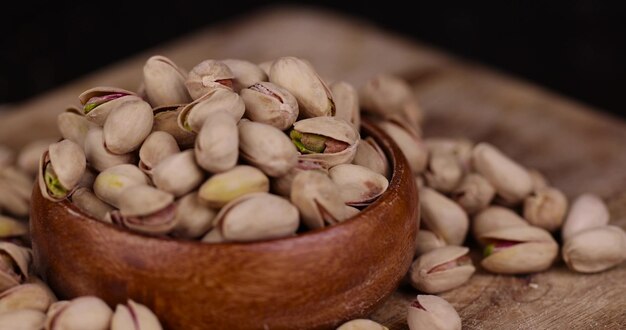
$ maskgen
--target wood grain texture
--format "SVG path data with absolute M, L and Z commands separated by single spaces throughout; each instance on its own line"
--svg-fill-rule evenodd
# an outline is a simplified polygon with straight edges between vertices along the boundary
M 17 147 L 37 136 L 48 136 L 55 133 L 51 122 L 66 103 L 74 102 L 81 91 L 95 85 L 109 84 L 132 88 L 137 85 L 142 64 L 151 54 L 160 53 L 171 57 L 187 69 L 204 58 L 239 57 L 260 61 L 287 54 L 306 57 L 329 79 L 345 79 L 358 85 L 377 72 L 399 73 L 411 80 L 426 115 L 425 136 L 467 136 L 478 141 L 489 141 L 526 165 L 543 171 L 553 184 L 572 197 L 586 191 L 600 194 L 609 204 L 613 223 L 626 229 L 626 123 L 594 109 L 472 63 L 468 63 L 420 44 L 399 38 L 357 21 L 327 13 L 288 8 L 271 10 L 202 31 L 173 43 L 141 54 L 16 107 L 17 112 L 0 115 L 0 141 Z M 479 270 L 469 283 L 444 295 L 459 311 L 466 329 L 626 329 L 626 264 L 601 274 L 585 275 L 571 273 L 560 260 L 550 271 L 529 277 L 493 276 Z M 395 330 L 406 329 L 405 317 L 406 305 L 418 292 L 403 285 L 372 317 Z

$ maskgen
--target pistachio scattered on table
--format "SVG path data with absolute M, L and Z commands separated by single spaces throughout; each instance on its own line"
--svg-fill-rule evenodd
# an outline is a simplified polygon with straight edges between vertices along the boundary
M 410 330 L 420 330 L 424 329 L 441 330 L 460 330 L 462 326 L 460 317 L 452 305 L 442 298 L 432 295 L 418 295 L 414 301 L 408 306 L 407 321 Z

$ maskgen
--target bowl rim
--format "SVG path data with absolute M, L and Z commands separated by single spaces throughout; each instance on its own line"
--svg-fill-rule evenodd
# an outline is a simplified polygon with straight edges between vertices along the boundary
M 263 247 L 272 246 L 279 242 L 287 243 L 307 240 L 326 235 L 334 231 L 339 231 L 348 226 L 352 225 L 362 217 L 376 211 L 379 204 L 388 203 L 389 198 L 396 198 L 394 192 L 402 186 L 400 182 L 400 172 L 409 170 L 407 161 L 399 148 L 392 138 L 370 120 L 363 118 L 361 124 L 361 128 L 378 143 L 389 161 L 391 170 L 388 189 L 373 203 L 369 205 L 357 214 L 337 224 L 307 231 L 293 236 L 257 241 L 243 242 L 232 242 L 206 243 L 199 240 L 193 240 L 164 236 L 152 236 L 141 234 L 120 226 L 98 220 L 86 214 L 71 202 L 69 198 L 59 202 L 49 202 L 58 203 L 61 208 L 93 226 L 103 226 L 112 229 L 121 235 L 128 235 L 136 239 L 152 240 L 159 242 L 175 243 L 207 248 L 250 247 Z M 36 193 L 40 193 L 39 188 L 35 187 Z

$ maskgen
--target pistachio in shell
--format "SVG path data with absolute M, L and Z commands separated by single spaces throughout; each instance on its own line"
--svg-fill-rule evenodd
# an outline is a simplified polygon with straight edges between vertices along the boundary
M 528 222 L 512 210 L 508 208 L 500 206 L 490 206 L 474 216 L 472 223 L 472 231 L 475 239 L 483 246 L 489 244 L 483 237 L 484 234 L 502 228 L 511 227 L 528 226 Z
M 328 169 L 325 168 L 320 162 L 314 161 L 303 160 L 299 159 L 296 165 L 286 174 L 282 176 L 271 179 L 270 183 L 272 192 L 281 196 L 288 197 L 290 196 L 292 187 L 293 180 L 298 173 L 309 170 L 319 170 L 328 173 Z
M 160 323 L 157 317 L 149 308 L 130 299 L 129 298 L 126 305 L 118 304 L 112 317 L 110 330 L 127 330 L 131 329 L 140 330 L 161 330 L 162 328 Z
M 73 190 L 78 184 L 86 168 L 86 158 L 82 148 L 75 143 L 69 140 L 63 140 L 49 146 L 48 151 L 44 152 L 41 157 L 38 181 L 42 196 L 52 201 L 59 201 L 65 199 Z
M 290 127 L 296 121 L 299 112 L 297 100 L 284 88 L 268 82 L 259 82 L 241 90 L 241 97 L 245 104 L 246 109 L 245 116 L 253 121 L 271 125 L 281 130 L 285 130 Z
M 562 249 L 562 256 L 568 268 L 577 272 L 584 273 L 594 273 L 604 271 L 620 264 L 626 260 L 626 234 L 622 228 L 615 226 L 601 226 L 576 232 L 571 236 L 566 239 Z
M 379 74 L 366 81 L 359 92 L 360 102 L 365 112 L 371 113 L 383 118 L 387 118 L 396 115 L 402 114 L 402 110 L 406 102 L 414 96 L 409 85 L 403 80 L 393 75 L 387 74 Z
M 441 192 L 448 193 L 454 190 L 459 184 L 463 177 L 463 169 L 457 158 L 452 153 L 442 152 L 430 153 L 426 168 L 423 174 L 424 177 L 428 186 Z
M 165 131 L 153 131 L 144 141 L 139 151 L 139 159 L 140 159 L 138 167 L 146 174 L 151 175 L 153 168 L 157 166 L 162 160 L 172 155 L 180 152 L 180 149 L 174 137 Z
M 9 242 L 0 242 L 0 292 L 3 292 L 8 289 L 16 286 L 24 282 L 29 279 L 29 268 L 32 258 L 32 254 L 30 250 Z
M 535 190 L 528 196 L 524 199 L 524 217 L 531 225 L 543 228 L 549 231 L 556 231 L 560 228 L 564 220 L 568 204 L 567 199 L 561 191 L 552 187 L 546 187 Z
M 475 173 L 471 173 L 464 176 L 457 188 L 452 193 L 452 197 L 468 214 L 474 214 L 488 207 L 495 195 L 495 188 L 482 175 Z
M 232 116 L 225 112 L 215 112 L 208 116 L 197 136 L 194 150 L 195 158 L 199 166 L 209 172 L 216 173 L 223 172 L 233 168 L 237 162 L 239 154 L 239 139 L 237 127 L 237 122 Z
M 431 231 L 424 229 L 419 229 L 419 230 L 416 236 L 415 245 L 416 249 L 415 250 L 415 256 L 419 256 L 424 254 L 435 249 L 446 246 L 446 242 L 440 237 Z
M 464 242 L 469 226 L 469 221 L 466 213 L 459 205 L 445 196 L 430 188 L 425 187 L 420 190 L 420 204 L 423 224 L 430 230 L 445 240 L 447 244 L 454 245 L 460 245 Z
M 74 205 L 76 205 L 80 210 L 94 218 L 104 222 L 108 221 L 107 215 L 114 210 L 114 207 L 106 203 L 96 196 L 96 194 L 89 188 L 84 187 L 80 187 L 72 194 L 71 199 Z
M 264 82 L 268 80 L 268 75 L 258 66 L 251 62 L 239 59 L 224 59 L 220 61 L 225 64 L 230 69 L 234 76 L 233 87 L 236 92 L 240 92 L 242 90 L 259 82 Z
M 463 138 L 449 138 L 437 137 L 433 138 L 427 138 L 423 141 L 427 149 L 430 154 L 439 153 L 439 152 L 453 154 L 462 166 L 464 172 L 469 172 L 472 168 L 472 152 L 474 145 L 473 141 Z
M 146 95 L 152 106 L 156 107 L 166 105 L 187 103 L 192 101 L 191 97 L 188 92 L 185 83 L 187 77 L 187 73 L 176 65 L 173 61 L 163 56 L 157 55 L 149 58 L 144 65 L 143 70 L 143 81 Z
M 61 301 L 53 304 L 48 312 L 48 317 L 46 323 L 46 330 L 84 329 L 95 330 L 108 330 L 111 323 L 112 311 L 104 301 L 94 296 L 82 296 L 69 301 Z
M 346 205 L 358 207 L 363 206 L 367 206 L 373 202 L 387 190 L 389 183 L 387 178 L 365 167 L 352 164 L 341 164 L 330 168 L 329 173 L 331 180 L 337 184 L 340 190 L 340 194 L 344 199 Z
M 164 106 L 153 109 L 154 118 L 152 131 L 162 131 L 170 134 L 176 141 L 180 148 L 188 148 L 193 146 L 196 138 L 196 134 L 178 126 L 178 118 L 185 105 L 172 105 L 170 106 Z
M 366 167 L 373 171 L 387 177 L 390 175 L 389 162 L 385 154 L 375 140 L 371 137 L 366 137 L 359 142 L 355 156 L 352 162 L 354 164 Z
M 416 174 L 420 174 L 426 168 L 428 157 L 428 152 L 421 139 L 418 132 L 406 126 L 393 121 L 384 121 L 379 123 L 380 128 L 384 130 L 396 143 L 406 158 L 413 173 Z
M 129 164 L 123 164 L 111 167 L 98 174 L 94 183 L 93 188 L 94 192 L 98 198 L 107 203 L 114 206 L 119 207 L 120 203 L 121 195 L 128 188 L 139 185 L 146 185 L 149 181 L 147 177 L 137 166 Z
M 294 167 L 298 160 L 298 153 L 288 137 L 280 130 L 270 125 L 243 120 L 238 125 L 240 155 L 244 160 L 260 169 L 267 175 L 273 177 L 279 177 L 288 173 L 290 169 Z
M 417 258 L 413 263 L 410 269 L 410 281 L 412 286 L 423 292 L 433 294 L 447 291 L 466 283 L 475 271 L 475 268 L 469 255 L 469 248 L 456 246 L 445 246 L 430 251 Z
M 223 89 L 232 90 L 235 77 L 234 75 L 227 65 L 220 61 L 208 59 L 195 66 L 189 73 L 185 85 L 192 99 L 196 100 L 207 94 L 219 89 Z
M 41 286 L 36 284 L 35 284 L 28 283 L 15 286 L 1 293 L 0 294 L 0 314 L 22 309 L 29 309 L 43 312 L 46 311 L 52 302 L 48 292 Z
M 101 172 L 111 167 L 122 164 L 129 164 L 136 163 L 136 159 L 134 153 L 129 153 L 120 155 L 112 153 L 105 147 L 104 134 L 102 128 L 91 128 L 86 137 L 84 149 L 88 164 L 99 172 Z
M 180 197 L 192 191 L 200 185 L 204 178 L 204 173 L 196 164 L 193 150 L 186 150 L 170 156 L 164 159 L 153 169 L 152 180 L 156 187 L 166 192 L 172 193 L 175 197 Z
M 201 201 L 197 192 L 193 192 L 184 196 L 177 201 L 176 211 L 175 215 L 176 219 L 176 225 L 172 232 L 172 236 L 189 239 L 198 238 L 206 234 L 213 226 L 213 221 L 217 212 Z
M 452 305 L 442 298 L 434 295 L 418 295 L 414 301 L 408 306 L 407 321 L 410 330 L 420 330 L 424 329 L 435 330 L 461 330 L 462 326 L 461 319 Z
M 115 109 L 121 104 L 130 100 L 142 100 L 134 93 L 128 90 L 112 87 L 99 86 L 101 87 L 95 87 L 85 91 L 79 95 L 79 100 L 82 107 L 82 111 L 86 119 L 94 123 L 99 126 L 103 126 L 110 112 Z
M 122 103 L 110 113 L 105 122 L 103 128 L 104 139 L 106 148 L 111 152 L 119 155 L 131 152 L 139 148 L 145 139 L 151 132 L 153 124 L 153 115 L 151 106 L 146 102 L 138 98 L 136 99 L 127 101 Z
M 83 148 L 87 133 L 95 124 L 87 120 L 80 110 L 72 106 L 68 108 L 57 116 L 57 126 L 63 138 L 74 142 Z
M 608 208 L 604 202 L 599 196 L 590 193 L 586 193 L 577 197 L 572 204 L 561 231 L 561 237 L 566 240 L 578 232 L 583 231 L 587 229 L 605 226 L 609 223 L 610 217 Z
M 264 173 L 255 167 L 244 165 L 238 165 L 230 170 L 213 176 L 206 181 L 200 188 L 198 192 L 199 199 L 211 207 L 218 208 L 223 207 L 231 201 L 250 193 L 265 192 L 269 192 L 269 179 Z
M 241 119 L 245 112 L 245 105 L 242 99 L 238 94 L 226 89 L 216 89 L 197 100 L 184 106 L 180 111 L 177 120 L 179 127 L 190 132 L 198 133 L 202 127 L 207 117 L 213 113 L 222 111 L 228 113 L 237 121 Z
M 171 231 L 176 225 L 176 206 L 174 202 L 174 195 L 147 185 L 137 185 L 124 190 L 120 196 L 119 207 L 119 211 L 113 211 L 111 214 L 112 222 L 135 231 L 147 234 L 156 235 L 165 234 Z
M 343 120 L 349 123 L 358 130 L 360 127 L 360 113 L 359 96 L 357 91 L 351 84 L 344 81 L 338 81 L 330 85 L 330 89 L 334 97 L 335 105 L 336 106 L 335 117 Z
M 40 159 L 42 154 L 48 149 L 49 145 L 54 143 L 58 141 L 58 139 L 38 139 L 27 144 L 20 150 L 17 156 L 16 163 L 19 169 L 33 178 L 36 178 L 38 172 Z

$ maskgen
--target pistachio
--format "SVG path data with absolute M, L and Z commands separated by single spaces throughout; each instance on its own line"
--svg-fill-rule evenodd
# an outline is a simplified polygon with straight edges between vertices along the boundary
M 335 106 L 332 94 L 326 84 L 315 71 L 311 64 L 307 61 L 294 57 L 283 57 L 274 61 L 271 67 L 269 77 L 269 81 L 286 89 L 295 97 L 298 103 L 300 112 L 303 117 L 333 116 L 335 113 Z
M 111 87 L 96 87 L 85 91 L 79 96 L 79 100 L 82 106 L 83 113 L 86 119 L 94 123 L 99 126 L 103 126 L 109 114 L 121 104 L 130 101 L 134 101 L 141 100 L 141 98 L 135 95 L 135 93 L 123 89 Z
M 295 166 L 298 160 L 297 150 L 293 146 L 290 140 L 283 132 L 276 128 L 267 124 L 257 123 L 246 120 L 241 120 L 238 125 L 240 154 L 243 159 L 259 168 L 267 175 L 273 177 L 277 177 L 287 174 L 291 168 Z
M 575 233 L 565 241 L 562 251 L 563 258 L 568 267 L 572 270 L 583 273 L 591 273 L 600 272 L 608 269 L 620 264 L 626 260 L 626 233 L 620 227 L 612 226 L 603 226 L 580 231 Z
M 253 121 L 271 125 L 281 130 L 287 129 L 296 121 L 299 111 L 297 102 L 294 96 L 285 89 L 269 82 L 259 82 L 241 90 L 241 96 L 246 108 L 245 115 Z
M 174 105 L 170 106 L 164 106 L 153 109 L 154 117 L 152 131 L 162 131 L 168 133 L 173 136 L 180 148 L 187 148 L 193 146 L 195 142 L 196 134 L 180 127 L 178 124 L 178 118 L 184 107 L 184 105 Z
M 256 193 L 245 195 L 232 201 L 222 208 L 216 217 L 216 223 L 223 237 L 227 241 L 244 242 L 271 239 L 294 235 L 299 225 L 299 220 L 298 209 L 287 200 L 277 196 L 266 193 Z
M 415 251 L 415 255 L 418 256 L 422 255 L 432 250 L 446 246 L 446 242 L 440 237 L 431 231 L 424 229 L 419 229 L 419 230 L 416 236 L 415 244 L 416 248 Z
M 148 184 L 148 179 L 144 173 L 136 166 L 129 164 L 123 164 L 108 168 L 97 176 L 93 186 L 94 194 L 101 200 L 113 206 L 119 207 L 121 194 L 127 189 L 134 186 Z
M 94 218 L 104 222 L 108 221 L 106 215 L 114 210 L 114 208 L 97 197 L 95 193 L 89 188 L 81 187 L 74 192 L 71 197 L 73 204 L 77 206 L 80 210 Z
M 347 122 L 331 117 L 315 117 L 298 121 L 294 124 L 294 128 L 290 133 L 290 137 L 293 143 L 301 154 L 299 159 L 319 162 L 325 167 L 330 168 L 337 165 L 351 163 L 355 156 L 360 139 L 358 131 Z
M 378 323 L 368 319 L 356 319 L 347 322 L 338 327 L 336 330 L 388 330 L 388 328 Z
M 230 69 L 234 76 L 234 82 L 233 86 L 235 91 L 238 92 L 245 88 L 253 85 L 259 82 L 263 82 L 268 80 L 267 74 L 257 65 L 248 61 L 237 59 L 226 59 L 221 61 L 223 63 Z
M 328 173 L 327 169 L 323 167 L 321 163 L 316 161 L 298 160 L 297 164 L 286 174 L 282 176 L 276 178 L 272 178 L 270 183 L 272 192 L 281 196 L 289 197 L 291 193 L 292 185 L 293 180 L 297 174 L 303 171 L 312 170 L 319 170 Z
M 430 251 L 417 258 L 413 263 L 410 269 L 410 275 L 411 285 L 422 292 L 429 293 L 438 293 L 450 290 L 459 286 L 467 282 L 475 270 L 469 255 L 469 248 L 456 246 L 445 246 Z
M 337 184 L 340 189 L 340 193 L 347 205 L 352 206 L 367 206 L 373 202 L 385 192 L 389 184 L 387 178 L 362 166 L 351 164 L 340 164 L 329 169 L 329 177 Z
M 200 237 L 207 233 L 213 226 L 213 221 L 217 212 L 202 203 L 197 193 L 193 192 L 184 196 L 179 200 L 177 202 L 175 217 L 176 225 L 172 232 L 172 236 L 191 239 Z
M 464 138 L 426 138 L 424 143 L 429 153 L 433 154 L 441 152 L 444 153 L 450 153 L 455 156 L 465 172 L 469 172 L 471 168 L 473 144 L 471 141 Z
M 28 233 L 28 225 L 17 220 L 6 216 L 0 215 L 0 239 L 4 239 L 8 238 L 24 236 Z
M 538 171 L 534 169 L 529 169 L 528 172 L 531 178 L 532 182 L 533 189 L 532 190 L 536 192 L 537 191 L 541 189 L 546 188 L 549 186 L 547 179 Z
M 213 176 L 206 181 L 200 188 L 198 194 L 200 199 L 211 207 L 218 208 L 222 207 L 231 201 L 247 194 L 258 192 L 269 192 L 269 180 L 262 171 L 252 166 L 240 165 L 230 170 Z
M 472 229 L 475 239 L 483 246 L 488 244 L 483 237 L 484 234 L 489 232 L 503 228 L 510 227 L 528 226 L 528 222 L 511 210 L 507 208 L 499 206 L 490 206 L 477 214 L 472 221 Z
M 0 293 L 12 287 L 14 287 L 29 279 L 29 267 L 32 257 L 30 250 L 8 242 L 0 242 Z
M 143 305 L 135 302 L 129 299 L 126 306 L 118 304 L 111 320 L 111 330 L 161 330 L 162 328 L 158 319 L 150 309 Z
M 323 228 L 327 223 L 331 225 L 343 221 L 356 214 L 358 210 L 345 205 L 338 186 L 324 172 L 315 170 L 309 170 L 297 174 L 293 180 L 290 198 L 293 204 L 297 206 L 300 212 L 303 221 L 306 226 L 311 229 Z
M 223 89 L 232 90 L 233 86 L 234 75 L 227 65 L 219 61 L 213 60 L 205 60 L 197 65 L 191 70 L 185 83 L 185 84 L 190 95 L 195 101 L 205 95 L 218 89 Z
M 180 149 L 174 137 L 168 133 L 163 131 L 153 131 L 145 140 L 139 151 L 139 157 L 140 161 L 138 167 L 146 174 L 151 175 L 153 168 L 159 164 L 164 159 L 172 155 L 180 152 Z
M 558 245 L 549 232 L 541 228 L 529 226 L 519 226 L 502 228 L 487 232 L 481 236 L 489 243 L 484 250 L 485 257 L 481 263 L 482 267 L 491 272 L 503 274 L 521 274 L 539 272 L 548 269 L 554 261 L 558 253 Z
M 358 130 L 360 127 L 360 115 L 359 96 L 357 91 L 350 83 L 342 81 L 331 84 L 330 89 L 334 97 L 335 104 L 336 108 L 335 117 L 343 120 L 349 123 Z
M 60 142 L 51 144 L 46 152 L 41 155 L 38 183 L 42 195 L 46 198 L 53 201 L 59 201 L 65 199 L 73 190 L 78 184 L 86 168 L 86 162 L 85 155 L 82 148 L 75 143 L 69 140 L 63 140 Z
M 430 154 L 425 172 L 423 174 L 428 186 L 439 191 L 447 193 L 453 191 L 459 184 L 463 176 L 463 169 L 457 159 L 452 153 L 440 152 L 436 152 Z
M 57 139 L 40 139 L 29 143 L 22 148 L 19 153 L 17 157 L 17 165 L 20 170 L 34 178 L 38 175 L 39 162 L 42 154 L 48 149 L 49 145 L 58 141 Z
M 461 330 L 462 325 L 460 317 L 452 305 L 442 298 L 432 295 L 418 295 L 415 300 L 409 305 L 408 309 L 407 322 L 410 330 L 420 330 L 424 329 L 435 330 Z
M 146 185 L 138 185 L 126 189 L 120 194 L 119 211 L 113 211 L 111 214 L 112 221 L 129 229 L 148 234 L 152 234 L 156 235 L 168 233 L 176 226 L 174 196 L 171 194 Z
M 532 225 L 543 228 L 549 231 L 554 231 L 560 228 L 564 220 L 565 214 L 567 210 L 567 200 L 564 194 L 556 188 L 548 187 L 533 191 L 524 201 L 524 218 Z
M 428 156 L 427 150 L 421 140 L 418 133 L 414 130 L 394 122 L 389 121 L 385 121 L 378 124 L 396 143 L 406 158 L 413 173 L 418 174 L 422 172 L 426 168 Z
M 204 173 L 198 166 L 195 161 L 193 150 L 185 150 L 185 151 L 172 155 L 162 160 L 153 170 L 152 179 L 155 186 L 161 190 L 171 193 L 178 197 L 182 196 L 192 191 L 200 185 L 204 178 Z
M 0 314 L 0 330 L 39 330 L 43 329 L 46 319 L 46 315 L 42 312 L 37 310 L 23 309 Z
M 360 91 L 360 101 L 364 110 L 385 119 L 396 118 L 396 119 L 408 122 L 410 126 L 416 128 L 420 125 L 423 115 L 413 95 L 411 88 L 406 81 L 392 75 L 386 74 L 380 74 L 367 81 Z
M 29 212 L 29 200 L 17 195 L 12 187 L 5 185 L 6 180 L 0 180 L 0 210 L 8 213 L 18 217 L 24 217 L 28 216 Z
M 216 112 L 209 115 L 206 119 L 197 137 L 195 145 L 195 158 L 199 166 L 210 172 L 217 173 L 226 171 L 233 168 L 236 164 L 238 159 L 238 154 L 239 140 L 237 128 L 237 122 L 232 116 L 225 112 Z
M 149 58 L 146 62 L 143 68 L 143 81 L 145 88 L 145 93 L 153 106 L 157 106 L 186 103 L 190 102 L 191 98 L 185 85 L 187 74 L 171 60 L 163 56 L 156 55 Z
M 487 143 L 480 143 L 474 147 L 472 157 L 473 161 L 473 165 L 477 172 L 484 176 L 494 187 L 498 195 L 507 203 L 518 203 L 531 193 L 532 189 L 532 180 L 526 169 L 509 158 L 493 146 Z
M 112 311 L 101 299 L 91 296 L 84 296 L 68 301 L 63 301 L 55 303 L 48 312 L 48 318 L 46 324 L 46 330 L 108 330 L 111 322 Z
M 199 132 L 206 119 L 210 114 L 223 111 L 229 113 L 237 122 L 241 119 L 245 112 L 245 105 L 241 97 L 237 94 L 229 90 L 223 89 L 216 89 L 203 97 L 183 107 L 179 113 L 177 121 L 180 128 L 195 133 Z
M 562 238 L 566 240 L 570 237 L 579 232 L 589 229 L 603 226 L 609 224 L 609 212 L 605 203 L 597 195 L 587 193 L 579 196 L 575 199 L 572 205 L 562 228 L 561 233 Z
M 153 124 L 153 114 L 150 105 L 146 102 L 137 98 L 122 103 L 110 113 L 105 122 L 103 128 L 105 147 L 111 152 L 119 155 L 128 153 L 139 148 L 145 139 L 151 132 Z
M 82 147 L 84 146 L 84 142 L 86 138 L 87 133 L 95 124 L 87 120 L 81 112 L 76 107 L 70 107 L 57 116 L 57 126 L 61 133 L 61 136 L 65 139 L 70 140 Z
M 274 61 L 275 60 L 267 60 L 269 61 L 265 61 L 258 64 L 258 67 L 267 75 L 265 76 L 269 76 L 271 67 Z
M 385 154 L 375 140 L 369 136 L 364 139 L 360 140 L 353 160 L 353 164 L 364 166 L 375 172 L 387 177 L 389 176 L 389 163 Z
M 452 192 L 452 197 L 464 210 L 470 214 L 473 214 L 482 210 L 489 206 L 495 195 L 495 189 L 481 174 L 471 173 L 464 177 L 458 187 Z
M 420 202 L 423 224 L 430 230 L 445 240 L 447 244 L 454 245 L 461 245 L 465 239 L 469 226 L 469 221 L 466 213 L 459 205 L 445 196 L 430 188 L 425 187 L 420 190 Z
M 99 172 L 106 170 L 107 168 L 122 164 L 126 164 L 135 163 L 135 155 L 131 153 L 120 155 L 112 153 L 105 147 L 104 134 L 102 128 L 92 128 L 88 133 L 85 142 L 85 153 L 88 163 Z
M 0 168 L 0 182 L 2 186 L 11 190 L 18 197 L 28 201 L 31 197 L 33 186 L 33 181 L 31 177 L 20 169 L 14 166 L 9 166 Z
M 43 312 L 47 310 L 51 302 L 49 295 L 40 285 L 32 284 L 20 284 L 22 285 L 15 286 L 1 293 L 0 294 L 0 314 L 22 309 L 29 309 Z

